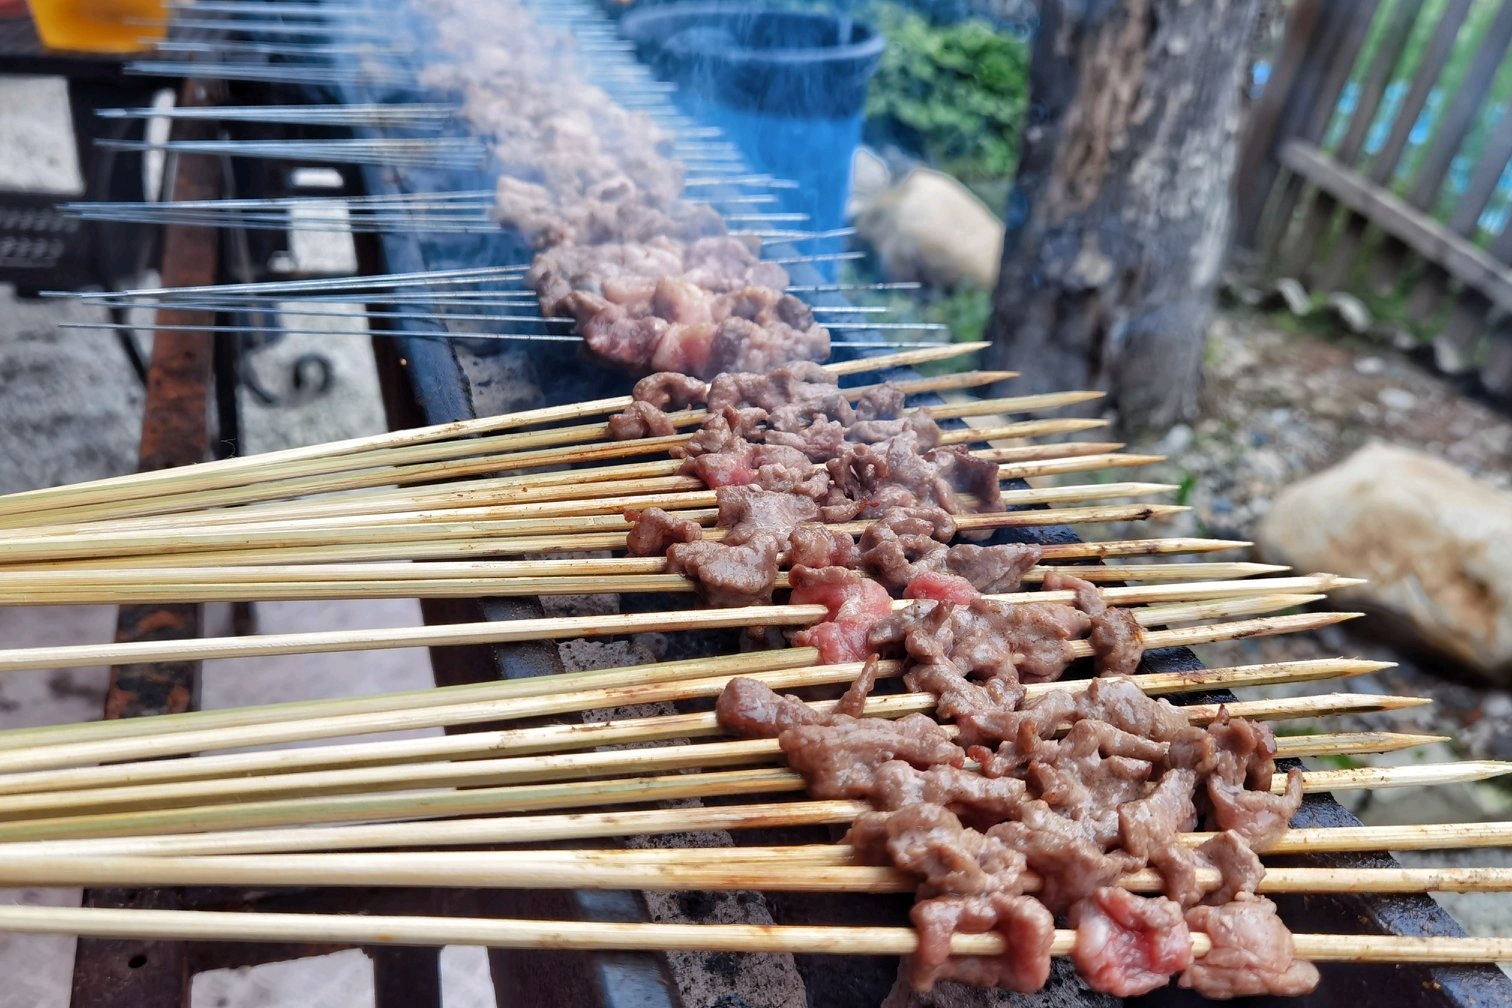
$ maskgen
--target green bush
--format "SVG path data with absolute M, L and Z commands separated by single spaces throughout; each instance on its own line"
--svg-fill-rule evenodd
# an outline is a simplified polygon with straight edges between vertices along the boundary
M 1027 103 L 1029 52 L 1025 43 L 983 21 L 969 20 L 938 27 L 900 3 L 879 2 L 865 11 L 887 35 L 888 45 L 869 90 L 866 112 L 868 137 L 874 142 L 895 142 L 969 183 L 1011 177 L 1016 167 L 1020 135 Z

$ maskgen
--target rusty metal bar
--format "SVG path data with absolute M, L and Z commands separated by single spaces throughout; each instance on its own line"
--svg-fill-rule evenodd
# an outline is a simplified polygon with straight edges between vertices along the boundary
M 138 465 L 144 471 L 203 461 L 210 447 L 208 412 L 213 345 L 203 332 L 166 328 L 155 334 L 148 378 Z M 72 1004 L 84 1008 L 176 1008 L 188 1002 L 190 972 L 184 943 L 83 939 L 78 942 L 72 985 Z M 107 719 L 183 712 L 194 707 L 199 673 L 198 661 L 124 665 L 112 669 L 104 712 Z M 189 639 L 200 635 L 201 606 L 197 604 L 127 605 L 118 610 L 116 641 Z M 162 271 L 166 283 L 188 285 L 214 282 L 217 268 L 217 235 L 209 230 L 173 228 L 165 236 Z M 174 190 L 185 198 L 212 199 L 220 195 L 221 168 L 216 158 L 199 156 L 179 158 Z M 175 908 L 180 902 L 172 889 L 123 890 L 86 890 L 84 905 Z M 186 81 L 180 91 L 180 104 L 202 106 L 214 103 L 219 92 L 203 82 Z M 169 326 L 208 324 L 214 316 L 202 311 L 165 310 L 158 313 L 158 323 Z

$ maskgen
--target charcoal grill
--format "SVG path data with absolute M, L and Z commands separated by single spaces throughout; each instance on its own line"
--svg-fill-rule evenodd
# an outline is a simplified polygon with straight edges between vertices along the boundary
M 504 343 L 476 353 L 478 344 L 410 335 L 381 336 L 384 330 L 441 336 L 466 334 L 404 303 L 372 305 L 396 315 L 372 321 L 390 424 L 397 428 L 622 393 L 624 377 L 583 363 L 572 347 L 554 343 Z M 489 959 L 501 1005 L 551 1005 L 563 1008 L 741 1008 L 771 1003 L 758 965 L 745 956 L 552 953 L 494 950 Z M 458 913 L 619 921 L 648 919 L 647 899 L 639 893 L 571 891 L 381 892 L 291 892 L 276 896 L 154 890 L 90 894 L 92 902 L 207 907 Z M 75 1005 L 179 1005 L 189 972 L 209 966 L 300 957 L 331 950 L 301 946 L 214 947 L 84 940 L 76 969 Z M 1304 999 L 1257 999 L 1252 1003 L 1328 1006 L 1387 1000 L 1392 1004 L 1476 1008 L 1512 1004 L 1512 984 L 1496 968 L 1324 964 L 1319 992 Z M 144 467 L 191 461 L 203 450 L 209 432 L 184 421 L 183 396 L 206 396 L 207 343 L 193 333 L 160 332 L 153 364 L 159 380 L 144 436 Z M 1295 929 L 1407 935 L 1462 934 L 1451 918 L 1428 897 L 1281 897 L 1282 914 Z M 408 272 L 527 260 L 528 246 L 512 232 L 457 237 L 383 230 L 356 236 L 360 270 L 365 273 Z M 436 649 L 431 660 L 437 685 L 550 675 L 575 666 L 571 650 L 548 643 Z M 868 1008 L 881 1003 L 896 975 L 893 960 L 798 955 L 794 974 L 808 1004 L 825 1008 Z M 848 903 L 799 894 L 773 894 L 728 901 L 780 923 L 896 924 L 905 917 L 906 900 L 868 896 Z M 192 701 L 194 668 L 132 667 L 119 670 L 112 683 L 112 712 L 149 715 L 184 708 Z M 380 1006 L 440 1004 L 434 949 L 373 949 Z M 350 173 L 356 188 L 370 196 L 479 188 L 477 176 L 429 169 L 393 170 L 369 165 Z M 536 599 L 426 600 L 421 607 L 428 623 L 541 617 L 548 604 Z M 1110 1005 L 1115 999 L 1088 993 L 1069 976 L 1058 972 L 1046 993 L 1031 998 L 983 993 L 971 1004 Z M 187 263 L 185 245 L 204 231 L 169 228 L 164 282 L 175 285 L 205 282 L 215 254 Z M 194 609 L 122 612 L 122 634 L 130 636 L 167 617 L 168 633 L 194 635 Z M 1311 796 L 1295 821 L 1302 826 L 1347 826 L 1357 821 L 1328 796 Z M 1147 653 L 1145 670 L 1191 672 L 1201 666 L 1185 648 Z M 656 901 L 659 913 L 675 910 L 691 921 L 705 920 L 715 901 L 695 892 L 682 899 Z M 820 830 L 743 833 L 738 843 L 823 842 L 834 838 Z M 730 633 L 685 637 L 679 645 L 704 653 L 727 653 L 737 645 Z M 1208 1002 L 1174 988 L 1129 1001 L 1132 1006 L 1175 1006 Z M 1392 861 L 1372 855 L 1298 858 L 1314 866 L 1377 867 Z M 999 533 L 1026 541 L 1063 542 L 1076 538 L 1069 527 L 1053 527 Z M 188 187 L 205 184 L 214 162 L 186 156 L 180 170 Z M 1215 702 L 1229 694 L 1192 693 L 1186 702 Z M 262 194 L 256 179 L 244 182 L 242 193 Z M 678 990 L 703 991 L 684 1000 Z

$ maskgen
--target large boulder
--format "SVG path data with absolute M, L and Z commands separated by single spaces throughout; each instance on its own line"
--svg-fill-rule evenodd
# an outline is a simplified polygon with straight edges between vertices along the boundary
M 1370 583 L 1340 596 L 1340 604 L 1357 604 L 1391 617 L 1390 627 L 1501 685 L 1512 685 L 1512 494 L 1489 487 L 1439 459 L 1401 447 L 1371 443 L 1338 465 L 1287 488 L 1276 499 L 1258 531 L 1257 544 L 1264 558 L 1298 567 L 1368 578 Z
M 943 288 L 976 287 L 989 290 L 996 284 L 1003 240 L 1003 224 L 980 199 L 953 177 L 929 168 L 913 168 L 900 183 L 859 207 L 853 220 L 858 233 L 873 247 L 889 280 L 919 281 Z

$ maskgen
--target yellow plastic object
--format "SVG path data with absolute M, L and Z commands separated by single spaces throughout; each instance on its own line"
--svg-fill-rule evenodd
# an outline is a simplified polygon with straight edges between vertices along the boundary
M 30 0 L 31 13 L 41 40 L 48 49 L 116 53 L 142 52 L 149 49 L 164 36 L 167 0 Z

